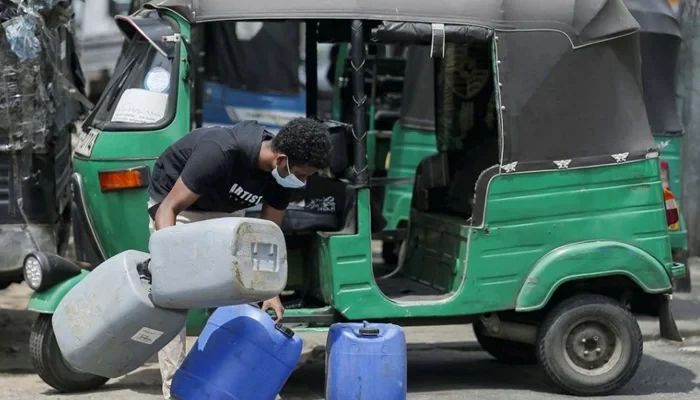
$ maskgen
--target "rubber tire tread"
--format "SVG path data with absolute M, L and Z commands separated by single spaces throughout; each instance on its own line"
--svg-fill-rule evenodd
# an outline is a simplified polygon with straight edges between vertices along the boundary
M 643 337 L 636 319 L 632 313 L 618 302 L 609 297 L 596 294 L 579 294 L 564 300 L 550 311 L 540 326 L 537 341 L 537 359 L 547 375 L 554 384 L 570 395 L 586 397 L 591 396 L 606 396 L 615 392 L 627 384 L 636 373 L 643 357 Z M 547 335 L 559 318 L 581 307 L 613 307 L 622 314 L 623 320 L 622 324 L 629 330 L 634 342 L 630 347 L 634 349 L 631 353 L 632 365 L 626 369 L 618 378 L 601 387 L 588 389 L 580 388 L 562 380 L 554 370 L 556 366 L 552 365 L 552 361 L 547 354 Z
M 52 327 L 51 314 L 40 314 L 31 329 L 29 345 L 30 357 L 36 372 L 43 381 L 61 393 L 69 393 L 95 390 L 104 385 L 110 378 L 87 374 L 81 374 L 68 369 L 58 347 Z

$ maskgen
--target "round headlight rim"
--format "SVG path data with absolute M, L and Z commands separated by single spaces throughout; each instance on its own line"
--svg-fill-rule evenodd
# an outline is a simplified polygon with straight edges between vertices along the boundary
M 28 286 L 33 290 L 36 291 L 40 290 L 45 279 L 45 275 L 44 266 L 40 256 L 33 252 L 25 256 L 23 264 L 23 277 Z M 36 263 L 37 270 L 39 273 L 39 281 L 35 288 L 31 280 L 27 275 L 27 263 L 32 260 Z

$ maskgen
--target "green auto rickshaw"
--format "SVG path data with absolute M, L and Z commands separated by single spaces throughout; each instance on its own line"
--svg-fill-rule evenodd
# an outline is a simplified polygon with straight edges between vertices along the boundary
M 676 79 L 677 63 L 682 40 L 679 22 L 670 3 L 666 1 L 646 0 L 625 0 L 626 5 L 641 27 L 640 40 L 642 63 L 642 77 L 644 96 L 649 123 L 660 153 L 662 181 L 667 188 L 671 190 L 682 207 L 682 153 L 681 148 L 684 129 L 681 122 L 676 100 Z M 688 234 L 685 221 L 681 213 L 679 222 L 669 226 L 673 258 L 686 264 L 688 256 Z M 689 292 L 691 288 L 689 272 L 677 282 L 676 290 Z
M 155 155 L 191 127 L 192 75 L 198 60 L 189 35 L 193 26 L 230 20 L 304 20 L 308 45 L 314 43 L 350 43 L 355 76 L 353 95 L 357 102 L 353 124 L 328 121 L 334 142 L 334 170 L 308 183 L 324 196 L 335 190 L 346 195 L 333 230 L 326 214 L 316 214 L 324 222 L 301 229 L 283 229 L 287 240 L 290 276 L 296 271 L 301 281 L 287 281 L 298 302 L 285 312 L 285 323 L 296 329 L 324 329 L 338 321 L 391 321 L 403 325 L 472 324 L 482 348 L 501 361 L 524 364 L 539 363 L 557 387 L 569 394 L 599 396 L 615 392 L 635 375 L 642 357 L 643 339 L 633 312 L 645 312 L 659 317 L 662 338 L 682 341 L 669 306 L 674 280 L 686 274 L 686 265 L 672 261 L 669 223 L 660 171 L 659 154 L 647 121 L 641 84 L 639 25 L 621 0 L 443 1 L 437 3 L 397 0 L 357 2 L 299 0 L 294 2 L 157 0 L 122 21 L 135 48 L 103 97 L 110 107 L 96 109 L 101 125 L 87 124 L 79 145 L 91 150 L 75 161 L 77 192 L 90 227 L 88 234 L 108 258 L 131 247 L 147 252 L 146 184 Z M 423 81 L 434 88 L 435 153 L 424 157 L 416 168 L 403 260 L 392 272 L 382 271 L 372 260 L 373 206 L 367 164 L 366 90 L 362 82 L 367 42 L 429 46 L 425 56 L 434 73 Z M 53 338 L 49 317 L 64 294 L 89 273 L 64 260 L 42 252 L 26 257 L 27 281 L 35 290 L 28 308 L 42 313 L 32 334 L 32 347 L 39 374 L 48 384 L 65 391 L 99 387 L 106 379 L 67 368 Z M 156 84 L 172 88 L 166 93 L 143 89 L 144 61 L 158 53 L 171 74 Z M 315 67 L 307 65 L 307 88 L 314 87 Z M 307 114 L 314 115 L 313 91 L 307 91 Z M 128 109 L 133 120 L 122 121 Z M 289 215 L 310 210 L 289 210 Z

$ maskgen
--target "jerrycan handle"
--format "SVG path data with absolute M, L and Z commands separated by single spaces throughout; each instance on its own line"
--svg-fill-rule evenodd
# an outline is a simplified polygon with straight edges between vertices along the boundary
M 377 336 L 381 333 L 380 332 L 379 328 L 369 326 L 369 324 L 367 321 L 363 321 L 363 327 L 359 329 L 359 335 L 364 337 L 369 336 Z
M 137 264 L 137 272 L 141 278 L 146 280 L 149 282 L 147 283 L 152 283 L 152 279 L 151 272 L 149 266 L 150 262 L 150 258 L 146 260 Z
M 289 328 L 284 326 L 280 323 L 275 323 L 275 328 L 287 337 L 290 338 L 294 337 L 295 334 L 293 330 Z

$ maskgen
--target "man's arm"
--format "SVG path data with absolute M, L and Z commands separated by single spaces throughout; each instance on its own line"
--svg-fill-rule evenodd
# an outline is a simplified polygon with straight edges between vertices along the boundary
M 289 201 L 289 192 L 275 184 L 272 189 L 266 190 L 264 195 L 265 201 L 261 213 L 261 218 L 275 222 L 281 229 L 285 211 Z M 265 301 L 262 305 L 262 310 L 266 311 L 270 309 L 274 310 L 276 317 L 276 322 L 280 322 L 282 320 L 285 310 L 283 305 L 279 296 Z
M 195 202 L 200 196 L 192 192 L 183 182 L 179 177 L 172 189 L 159 206 L 154 219 L 156 230 L 175 225 L 177 215 Z
M 156 230 L 175 225 L 177 215 L 193 204 L 207 188 L 214 186 L 221 175 L 230 165 L 230 161 L 217 143 L 206 140 L 196 144 L 180 176 L 168 194 L 159 206 L 154 219 Z
M 270 206 L 266 203 L 264 203 L 261 213 L 261 218 L 271 221 L 277 224 L 281 229 L 285 210 L 279 210 Z

